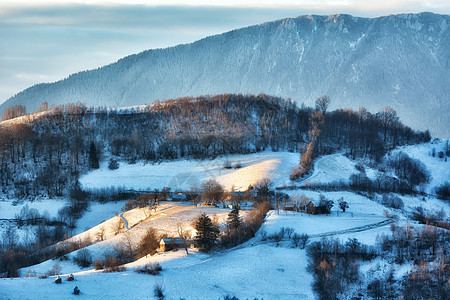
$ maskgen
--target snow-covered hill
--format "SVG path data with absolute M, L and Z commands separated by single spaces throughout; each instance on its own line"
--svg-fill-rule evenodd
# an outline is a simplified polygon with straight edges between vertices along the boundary
M 151 50 L 126 57 L 113 64 L 94 70 L 77 73 L 56 83 L 36 85 L 14 96 L 0 106 L 0 110 L 16 104 L 25 104 L 29 112 L 37 108 L 45 100 L 49 105 L 80 101 L 89 106 L 123 106 L 150 103 L 156 100 L 205 94 L 248 92 L 256 94 L 264 93 L 291 98 L 310 106 L 319 95 L 328 94 L 333 101 L 333 107 L 350 107 L 356 109 L 363 105 L 370 111 L 377 111 L 389 105 L 395 109 L 406 124 L 417 129 L 430 129 L 433 134 L 444 137 L 449 137 L 450 84 L 450 16 L 427 13 L 384 16 L 372 19 L 355 17 L 348 15 L 316 16 L 312 15 L 280 20 L 237 30 L 203 39 L 194 43 L 165 49 Z
M 308 260 L 305 249 L 295 248 L 290 241 L 285 240 L 279 245 L 266 237 L 278 232 L 283 228 L 292 228 L 298 234 L 307 233 L 312 241 L 319 241 L 325 236 L 345 241 L 350 238 L 354 238 L 367 245 L 375 245 L 380 235 L 391 235 L 391 222 L 401 225 L 410 222 L 408 226 L 422 227 L 408 217 L 415 207 L 420 206 L 431 212 L 443 211 L 447 216 L 450 212 L 449 204 L 433 197 L 401 196 L 405 204 L 404 210 L 384 206 L 376 194 L 372 199 L 349 191 L 339 191 L 327 192 L 299 189 L 286 191 L 291 197 L 300 194 L 317 200 L 320 194 L 336 202 L 330 215 L 309 215 L 299 212 L 271 210 L 261 228 L 254 238 L 237 247 L 219 252 L 204 254 L 195 249 L 167 252 L 141 258 L 125 265 L 126 270 L 118 273 L 105 273 L 92 267 L 82 269 L 72 261 L 81 249 L 67 255 L 68 260 L 52 259 L 20 270 L 22 276 L 44 274 L 58 266 L 60 274 L 74 273 L 75 281 L 71 282 L 64 280 L 60 286 L 53 283 L 55 277 L 0 279 L 0 298 L 13 299 L 62 299 L 74 297 L 70 294 L 76 285 L 85 297 L 118 299 L 129 297 L 137 299 L 147 299 L 152 296 L 154 285 L 162 285 L 167 299 L 219 299 L 228 295 L 240 298 L 289 299 L 314 299 L 312 274 L 307 270 Z M 299 159 L 296 154 L 280 152 L 263 152 L 249 155 L 231 155 L 225 158 L 201 161 L 183 160 L 164 162 L 158 165 L 121 165 L 118 170 L 110 171 L 105 166 L 82 177 L 83 186 L 125 186 L 134 188 L 159 187 L 164 187 L 175 177 L 180 188 L 190 186 L 176 173 L 190 174 L 200 181 L 213 177 L 219 180 L 228 188 L 232 185 L 252 183 L 263 177 L 270 177 L 278 187 L 288 182 L 290 166 Z M 149 208 L 136 208 L 118 215 L 112 212 L 117 209 L 116 204 L 93 205 L 88 213 L 79 222 L 76 236 L 71 240 L 89 240 L 94 243 L 86 246 L 93 259 L 107 255 L 113 247 L 131 240 L 137 244 L 149 227 L 155 228 L 158 232 L 176 236 L 179 224 L 193 234 L 192 221 L 198 214 L 205 213 L 214 218 L 220 224 L 224 224 L 230 209 L 194 206 L 188 203 L 164 202 L 154 211 L 149 212 Z M 327 183 L 336 180 L 346 181 L 356 171 L 355 162 L 340 154 L 331 154 L 316 160 L 314 174 L 302 183 L 314 182 Z M 437 153 L 446 149 L 447 141 L 435 140 L 429 143 L 396 149 L 422 161 L 431 171 L 433 178 L 440 174 L 441 181 L 432 180 L 429 187 L 449 179 L 447 161 L 431 155 L 434 147 Z M 135 273 L 136 269 L 150 263 L 159 263 L 163 269 L 161 275 L 153 276 Z M 400 277 L 411 269 L 410 262 L 394 266 Z M 345 213 L 341 212 L 336 201 L 342 197 L 350 205 Z M 120 218 L 126 218 L 128 229 L 118 233 L 116 229 Z M 223 164 L 228 161 L 233 165 L 240 163 L 241 169 L 224 169 Z M 372 265 L 363 265 L 364 274 L 372 270 Z M 104 240 L 99 241 L 98 231 L 105 230 Z M 394 220 L 387 219 L 386 215 L 396 215 Z M 388 262 L 378 258 L 377 263 L 388 264 Z M 374 263 L 373 270 L 380 269 Z M 1 208 L 8 209 L 5 202 Z M 244 220 L 247 212 L 242 210 Z M 84 232 L 78 230 L 88 226 Z
M 217 180 L 229 191 L 232 187 L 242 190 L 246 190 L 250 184 L 254 185 L 263 178 L 270 178 L 276 186 L 290 185 L 289 176 L 292 170 L 300 161 L 300 154 L 285 152 L 271 152 L 267 151 L 248 155 L 231 155 L 210 160 L 181 160 L 164 162 L 157 164 L 146 164 L 142 163 L 134 164 L 121 163 L 118 170 L 109 170 L 106 163 L 102 164 L 100 169 L 91 172 L 81 177 L 80 182 L 85 190 L 114 187 L 139 190 L 152 190 L 156 188 L 161 189 L 168 187 L 173 191 L 184 191 L 194 187 L 200 187 L 202 182 L 212 178 Z M 227 162 L 231 165 L 230 169 L 223 168 Z

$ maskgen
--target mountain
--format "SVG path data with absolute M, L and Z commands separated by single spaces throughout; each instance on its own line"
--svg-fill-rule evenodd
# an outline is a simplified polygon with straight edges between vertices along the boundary
M 98 69 L 76 73 L 61 81 L 33 86 L 14 96 L 0 106 L 0 111 L 17 104 L 24 104 L 29 111 L 37 109 L 44 100 L 50 105 L 81 101 L 88 106 L 114 107 L 151 103 L 158 99 L 164 99 L 205 94 L 232 93 L 262 93 L 291 98 L 300 103 L 311 105 L 317 97 L 326 94 L 333 100 L 331 108 L 342 107 L 358 108 L 364 105 L 369 111 L 376 112 L 388 105 L 395 109 L 404 123 L 416 129 L 430 129 L 433 134 L 442 137 L 449 137 L 450 118 L 448 112 L 450 108 L 450 16 L 429 13 L 382 16 L 377 18 L 362 18 L 345 15 L 317 16 L 311 15 L 279 20 L 232 31 L 219 35 L 208 37 L 193 43 L 164 49 L 151 50 L 126 57 L 112 64 Z

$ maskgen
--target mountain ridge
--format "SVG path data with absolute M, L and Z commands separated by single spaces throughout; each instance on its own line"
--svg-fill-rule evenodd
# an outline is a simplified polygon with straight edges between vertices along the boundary
M 75 73 L 65 79 L 52 83 L 35 85 L 12 97 L 0 106 L 0 111 L 17 104 L 25 104 L 28 110 L 37 109 L 44 100 L 53 105 L 80 101 L 89 106 L 127 106 L 153 102 L 157 100 L 206 94 L 231 93 L 264 93 L 290 98 L 310 106 L 316 98 L 323 94 L 329 95 L 333 101 L 332 107 L 350 107 L 356 109 L 362 105 L 374 112 L 388 105 L 396 109 L 406 124 L 418 129 L 430 129 L 433 134 L 447 137 L 450 120 L 445 111 L 449 111 L 450 84 L 450 16 L 430 13 L 412 14 L 391 15 L 375 18 L 363 18 L 339 14 L 326 16 L 308 15 L 283 19 L 233 30 L 222 34 L 207 37 L 190 44 L 184 44 L 168 48 L 148 50 L 122 58 L 116 62 L 97 69 Z

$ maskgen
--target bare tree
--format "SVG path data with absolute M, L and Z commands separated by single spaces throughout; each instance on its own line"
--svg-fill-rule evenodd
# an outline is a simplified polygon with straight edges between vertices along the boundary
M 384 142 L 386 142 L 387 136 L 387 132 L 388 128 L 392 127 L 394 124 L 399 123 L 399 118 L 396 111 L 387 105 L 383 110 L 377 113 L 376 116 L 380 121 L 382 125 L 384 132 Z
M 217 202 L 221 202 L 223 200 L 224 194 L 224 189 L 222 185 L 216 180 L 215 179 L 211 179 L 202 183 L 202 197 L 207 203 L 211 203 L 211 205 L 215 205 Z
M 315 106 L 317 111 L 321 111 L 324 116 L 328 108 L 331 101 L 329 97 L 327 95 L 323 95 L 315 100 Z
M 103 241 L 105 239 L 106 235 L 106 230 L 104 226 L 101 226 L 99 229 L 98 233 L 97 231 L 97 236 L 98 240 Z

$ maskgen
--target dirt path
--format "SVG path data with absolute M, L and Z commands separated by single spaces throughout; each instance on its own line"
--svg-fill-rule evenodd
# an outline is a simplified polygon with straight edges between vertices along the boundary
M 122 213 L 119 215 L 120 217 L 124 223 L 126 227 L 126 230 L 129 230 L 130 229 L 128 223 L 128 222 L 124 216 L 123 217 L 123 213 Z
M 375 223 L 356 227 L 348 229 L 341 230 L 328 232 L 317 234 L 310 235 L 310 238 L 314 238 L 323 237 L 333 236 L 343 234 L 360 232 L 369 230 L 385 226 L 390 224 L 394 222 L 395 221 L 391 219 L 387 219 L 380 222 Z

